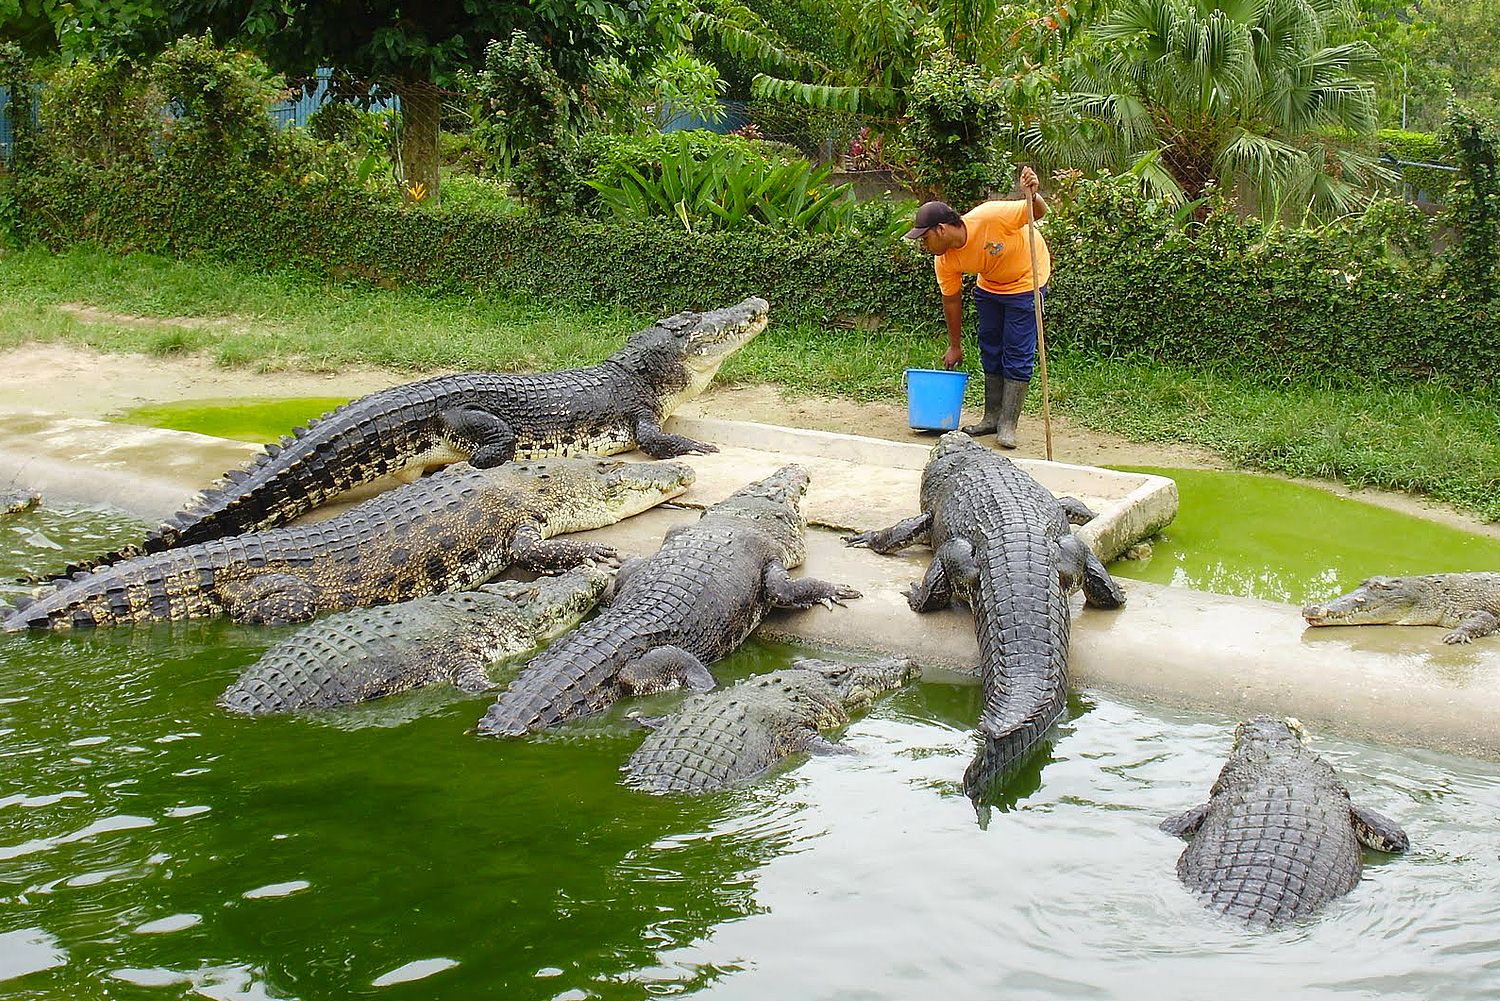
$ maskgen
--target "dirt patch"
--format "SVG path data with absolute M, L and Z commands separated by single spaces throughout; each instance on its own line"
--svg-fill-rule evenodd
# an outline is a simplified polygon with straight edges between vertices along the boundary
M 46 410 L 87 418 L 104 418 L 144 404 L 192 400 L 359 396 L 413 379 L 410 374 L 372 367 L 349 368 L 336 373 L 268 372 L 224 368 L 196 355 L 161 358 L 135 354 L 115 354 L 56 344 L 28 344 L 0 354 L 0 411 Z M 744 420 L 914 442 L 932 442 L 935 436 L 908 428 L 904 401 L 865 403 L 811 396 L 788 397 L 774 387 L 759 385 L 714 386 L 705 396 L 682 407 L 683 416 Z M 1220 469 L 1231 468 L 1222 456 L 1204 449 L 1168 443 L 1140 443 L 1083 428 L 1061 415 L 1053 416 L 1053 457 L 1059 461 L 1090 465 L 1131 465 Z M 1468 531 L 1500 539 L 1500 526 L 1433 501 L 1407 494 L 1374 490 L 1355 490 L 1322 480 L 1296 481 Z M 1044 456 L 1043 431 L 1039 415 L 1026 414 L 1019 429 L 1017 456 Z M 120 322 L 117 315 L 91 310 L 109 322 Z M 142 318 L 159 325 L 178 321 Z
M 247 317 L 156 317 L 108 311 L 84 304 L 66 303 L 55 307 L 61 312 L 83 323 L 103 324 L 148 329 L 174 328 L 179 329 L 219 329 L 248 330 L 255 324 Z

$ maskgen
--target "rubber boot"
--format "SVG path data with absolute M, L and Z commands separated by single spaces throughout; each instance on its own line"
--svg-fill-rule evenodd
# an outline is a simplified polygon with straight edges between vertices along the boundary
M 998 445 L 1005 449 L 1013 449 L 1017 447 L 1016 428 L 1029 387 L 1029 382 L 1005 379 L 1002 383 L 996 431 Z
M 985 405 L 983 418 L 978 423 L 960 428 L 964 433 L 974 437 L 996 433 L 998 418 L 1001 407 L 1003 377 L 986 372 L 984 376 L 985 394 Z

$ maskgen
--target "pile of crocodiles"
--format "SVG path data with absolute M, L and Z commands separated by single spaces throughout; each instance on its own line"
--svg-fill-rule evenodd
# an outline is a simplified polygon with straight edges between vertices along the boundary
M 622 563 L 612 547 L 557 536 L 603 527 L 683 495 L 696 474 L 680 457 L 716 449 L 661 428 L 678 405 L 702 392 L 724 361 L 766 327 L 768 304 L 752 297 L 730 308 L 670 316 L 637 333 L 595 367 L 540 374 L 464 373 L 398 386 L 355 400 L 273 444 L 138 543 L 69 566 L 0 617 L 3 631 L 52 630 L 223 616 L 244 624 L 307 624 L 274 644 L 219 697 L 227 711 L 250 715 L 333 709 L 441 683 L 467 693 L 496 692 L 477 734 L 513 738 L 606 712 L 621 699 L 680 688 L 693 690 L 675 714 L 638 720 L 651 731 L 622 768 L 626 785 L 653 794 L 703 794 L 750 782 L 798 754 L 853 753 L 828 735 L 881 696 L 920 676 L 918 665 L 905 657 L 860 663 L 805 660 L 720 690 L 712 670 L 777 609 L 833 608 L 861 596 L 850 586 L 790 575 L 805 559 L 807 471 L 790 464 L 709 506 L 698 520 L 669 530 L 656 554 Z M 916 613 L 963 603 L 973 615 L 982 688 L 976 751 L 964 774 L 964 790 L 978 804 L 988 801 L 1037 753 L 1066 712 L 1071 592 L 1081 588 L 1088 609 L 1120 609 L 1126 594 L 1071 529 L 1095 516 L 1081 501 L 1054 496 L 1016 464 L 958 431 L 940 437 L 923 471 L 917 514 L 891 527 L 848 535 L 845 543 L 884 554 L 926 543 L 933 559 L 906 599 Z M 1257 718 L 1236 728 L 1233 749 L 1206 803 L 1162 823 L 1163 830 L 1191 840 L 1176 866 L 1180 880 L 1222 913 L 1267 926 L 1299 918 L 1355 887 L 1362 846 L 1391 853 L 1407 849 L 1407 835 L 1382 815 L 1354 806 L 1331 767 L 1305 746 L 1296 722 Z M 1500 573 L 1370 579 L 1349 595 L 1303 610 L 1309 624 L 1376 623 L 1441 624 L 1453 644 L 1500 631 Z M 401 484 L 319 523 L 291 524 L 314 509 L 395 477 Z M 34 507 L 35 494 L 0 496 L 0 514 Z M 533 581 L 494 580 L 512 567 L 538 576 Z M 656 462 L 607 459 L 637 447 Z

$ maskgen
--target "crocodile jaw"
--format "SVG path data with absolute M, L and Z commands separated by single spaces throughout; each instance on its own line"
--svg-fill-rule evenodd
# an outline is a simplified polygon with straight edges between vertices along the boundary
M 552 511 L 547 518 L 548 536 L 603 528 L 640 513 L 684 493 L 694 481 L 696 475 L 692 467 L 677 461 L 629 462 L 622 460 L 592 460 L 581 459 L 533 463 L 532 468 L 548 467 L 563 483 L 567 501 Z M 571 484 L 561 479 L 566 472 L 573 475 Z
M 1314 604 L 1304 607 L 1301 614 L 1310 626 L 1356 625 L 1363 624 L 1430 625 L 1442 624 L 1443 610 L 1435 595 L 1420 578 L 1401 578 L 1375 577 L 1365 581 L 1355 590 L 1323 604 Z
M 667 394 L 663 399 L 663 418 L 683 403 L 701 395 L 727 359 L 761 333 L 767 325 L 769 305 L 762 299 L 752 297 L 732 307 L 704 313 L 689 334 L 681 365 L 687 380 L 686 385 Z

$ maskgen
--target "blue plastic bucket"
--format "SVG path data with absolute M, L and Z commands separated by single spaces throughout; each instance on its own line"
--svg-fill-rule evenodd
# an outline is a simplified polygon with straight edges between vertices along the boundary
M 903 380 L 907 390 L 910 428 L 922 430 L 954 430 L 959 426 L 961 407 L 968 379 L 967 373 L 957 371 L 914 369 L 906 369 Z

